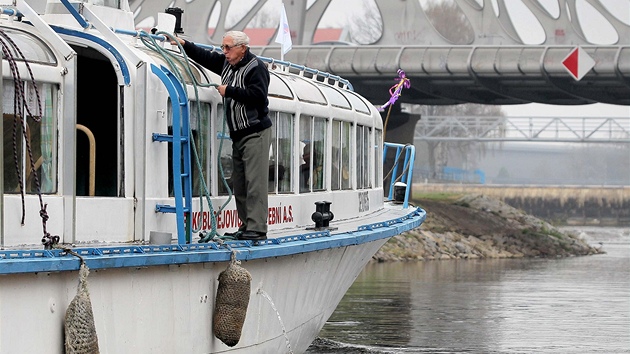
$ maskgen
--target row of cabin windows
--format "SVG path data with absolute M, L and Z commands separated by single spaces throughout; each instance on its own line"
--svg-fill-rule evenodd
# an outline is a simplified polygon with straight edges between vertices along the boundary
M 329 119 L 304 115 L 299 116 L 299 125 L 298 142 L 294 141 L 294 118 L 292 114 L 271 111 L 270 116 L 273 122 L 271 143 L 269 155 L 269 175 L 268 192 L 277 194 L 294 193 L 295 183 L 300 193 L 304 193 L 328 190 L 345 190 L 352 189 L 352 167 L 351 162 L 352 150 L 356 151 L 357 189 L 371 188 L 379 170 L 372 170 L 369 161 L 373 161 L 380 166 L 378 149 L 370 149 L 373 128 L 357 125 L 357 135 L 356 146 L 353 146 L 352 137 L 353 123 L 332 120 L 332 136 L 328 136 Z M 227 185 L 231 185 L 231 142 L 227 134 L 220 129 L 217 134 L 222 145 L 220 157 L 221 169 L 217 175 L 220 195 L 228 195 L 228 189 L 222 181 L 221 173 L 225 178 Z M 298 174 L 294 177 L 294 163 L 298 160 Z M 326 178 L 326 170 L 331 170 L 330 181 Z M 331 156 L 329 159 L 326 153 L 330 146 Z M 294 153 L 297 149 L 299 157 L 294 160 Z M 374 160 L 370 160 L 370 156 L 374 156 Z
M 269 171 L 268 192 L 277 194 L 294 193 L 296 184 L 300 193 L 328 190 L 343 190 L 352 189 L 352 151 L 355 151 L 357 174 L 356 189 L 372 188 L 374 184 L 381 186 L 380 181 L 374 182 L 380 170 L 379 152 L 382 148 L 380 141 L 381 133 L 377 131 L 377 149 L 371 149 L 373 129 L 362 125 L 356 125 L 356 143 L 352 142 L 354 123 L 332 120 L 332 136 L 328 136 L 329 119 L 304 115 L 299 117 L 299 130 L 297 143 L 294 138 L 294 125 L 296 120 L 292 114 L 272 111 L 270 115 L 273 124 L 269 157 Z M 231 157 L 232 146 L 228 131 L 223 118 L 223 107 L 219 106 L 216 130 L 217 143 L 216 148 L 219 153 L 219 170 L 210 172 L 217 182 L 219 195 L 227 195 L 231 187 L 232 161 Z M 209 124 L 196 119 L 199 105 L 192 103 L 190 108 L 191 116 L 191 125 L 197 151 L 209 151 L 209 142 L 200 140 L 199 135 L 193 130 L 205 131 Z M 198 167 L 193 162 L 193 194 L 199 195 L 200 191 L 197 187 L 201 186 Z M 201 117 L 210 117 L 210 104 L 201 103 Z M 209 166 L 210 156 L 197 158 L 206 162 L 203 166 Z M 330 168 L 331 173 L 329 182 L 324 172 Z M 294 153 L 297 150 L 301 156 L 294 160 Z M 331 158 L 327 157 L 326 152 L 331 147 Z M 297 160 L 298 168 L 293 168 Z M 208 175 L 204 169 L 202 176 Z M 370 163 L 374 163 L 373 169 Z
M 382 149 L 380 145 L 370 150 L 373 128 L 356 125 L 356 141 L 353 146 L 351 136 L 354 126 L 351 122 L 332 120 L 332 133 L 329 137 L 327 127 L 329 119 L 303 115 L 299 117 L 299 140 L 294 142 L 294 115 L 282 112 L 270 112 L 273 123 L 269 160 L 269 193 L 293 193 L 295 183 L 301 193 L 326 190 L 344 190 L 353 188 L 351 157 L 354 149 L 356 161 L 357 189 L 371 188 L 381 168 L 378 151 Z M 42 194 L 57 193 L 58 160 L 57 107 L 57 86 L 53 84 L 33 84 L 29 82 L 22 83 L 21 89 L 24 93 L 24 101 L 14 105 L 16 95 L 13 81 L 3 80 L 3 184 L 5 193 L 19 193 L 21 183 L 25 193 L 37 194 L 37 183 Z M 232 165 L 231 156 L 232 149 L 227 128 L 223 126 L 223 108 L 219 106 L 219 123 L 217 127 L 217 149 L 220 149 L 220 165 L 217 171 L 210 171 L 211 162 L 209 136 L 197 132 L 209 132 L 210 105 L 206 103 L 199 104 L 192 102 L 190 106 L 190 123 L 194 145 L 192 160 L 193 193 L 197 195 L 206 194 L 211 182 L 211 178 L 203 185 L 199 176 L 214 176 L 217 182 L 220 195 L 228 195 Z M 370 156 L 374 157 L 374 175 L 370 175 Z M 85 176 L 77 176 L 77 184 L 87 183 Z M 298 176 L 294 176 L 294 163 L 299 160 Z M 293 158 L 296 147 L 302 153 L 298 160 Z M 169 191 L 172 187 L 172 171 L 169 167 Z M 331 170 L 330 182 L 326 178 L 324 172 L 327 168 Z M 376 141 L 380 144 L 381 131 L 376 131 Z M 43 112 L 39 112 L 37 92 L 40 98 Z M 330 159 L 326 154 L 330 144 L 331 153 Z M 168 112 L 168 119 L 172 121 L 172 112 Z M 169 121 L 169 135 L 173 131 Z

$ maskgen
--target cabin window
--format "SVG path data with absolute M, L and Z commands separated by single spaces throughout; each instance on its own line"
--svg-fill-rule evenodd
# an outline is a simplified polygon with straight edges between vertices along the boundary
M 324 105 L 328 105 L 326 98 L 320 90 L 310 81 L 312 80 L 295 76 L 297 77 L 285 77 L 285 80 L 289 82 L 294 89 L 300 101 L 314 103 Z
M 193 196 L 209 195 L 210 191 L 205 189 L 210 185 L 210 181 L 206 180 L 204 185 L 201 180 L 208 175 L 208 167 L 210 164 L 210 138 L 208 134 L 210 130 L 211 104 L 202 102 L 190 102 L 190 125 L 192 137 L 195 145 L 190 147 L 195 149 L 191 151 L 192 176 L 193 176 L 192 182 Z
M 334 87 L 320 84 L 318 86 L 324 93 L 328 99 L 331 105 L 337 107 L 347 109 L 351 109 L 350 101 L 345 97 L 342 93 L 336 89 Z
M 13 81 L 3 80 L 3 129 L 4 189 L 5 193 L 20 193 L 20 180 L 26 193 L 34 194 L 38 193 L 37 183 L 41 193 L 55 193 L 57 189 L 57 110 L 56 106 L 57 90 L 56 84 L 38 84 L 37 88 L 30 82 L 24 85 L 24 107 L 14 107 L 15 92 Z M 37 92 L 41 103 L 42 112 L 39 111 Z M 27 117 L 22 124 L 20 117 Z M 26 134 L 23 133 L 23 126 L 26 126 Z M 16 140 L 13 139 L 14 127 Z
M 370 188 L 371 186 L 370 171 L 369 160 L 370 162 L 371 140 L 371 128 L 360 125 L 357 125 L 356 135 L 357 151 L 356 159 L 357 171 L 357 188 L 361 189 Z
M 375 173 L 376 175 L 374 179 L 376 187 L 383 187 L 383 158 L 382 154 L 383 150 L 383 143 L 382 130 L 375 130 L 374 159 Z
M 277 74 L 272 72 L 270 76 L 270 81 L 268 91 L 268 95 L 274 97 L 293 99 L 294 98 L 292 93 L 286 82 L 281 79 Z
M 270 117 L 273 123 L 269 162 L 269 193 L 287 193 L 293 191 L 291 182 L 291 178 L 293 167 L 293 143 L 293 115 L 282 112 L 270 112 Z
M 352 105 L 355 109 L 356 111 L 367 114 L 370 114 L 370 110 L 368 106 L 363 99 L 360 98 L 355 94 L 351 92 L 346 92 L 346 94 Z
M 190 127 L 191 133 L 191 138 L 194 143 L 194 150 L 191 144 L 191 162 L 192 192 L 194 196 L 206 195 L 211 192 L 205 191 L 204 186 L 201 182 L 201 178 L 207 175 L 210 158 L 209 153 L 209 138 L 206 132 L 209 132 L 211 108 L 210 104 L 202 102 L 189 102 Z M 172 155 L 173 151 L 171 142 L 169 143 L 168 154 L 169 163 L 168 167 L 169 181 L 169 196 L 174 196 L 173 187 Z M 173 113 L 169 97 L 168 110 L 168 134 L 173 135 Z M 183 169 L 183 155 L 181 158 L 181 165 Z M 210 182 L 206 180 L 206 187 Z M 200 171 L 199 166 L 203 169 Z
M 21 54 L 23 54 L 27 61 L 32 64 L 36 62 L 40 63 L 56 65 L 56 58 L 51 49 L 38 38 L 28 33 L 4 27 L 2 30 L 9 34 L 16 47 L 20 48 Z M 20 54 L 13 51 L 11 54 L 19 61 L 23 60 Z
M 333 120 L 332 140 L 331 187 L 332 190 L 351 189 L 350 168 L 351 135 L 352 123 L 339 121 Z
M 327 161 L 325 160 L 326 142 L 326 126 L 327 120 L 323 118 L 314 117 L 303 115 L 300 118 L 300 129 L 299 137 L 301 144 L 302 154 L 299 183 L 300 187 L 300 192 L 319 191 L 326 189 L 324 172 Z

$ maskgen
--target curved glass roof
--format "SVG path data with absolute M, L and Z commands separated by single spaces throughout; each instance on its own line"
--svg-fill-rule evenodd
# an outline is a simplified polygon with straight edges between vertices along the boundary
M 331 86 L 323 84 L 318 84 L 318 86 L 328 99 L 331 105 L 341 108 L 348 109 L 352 109 L 350 102 L 342 92 Z
M 352 105 L 355 109 L 356 111 L 367 114 L 370 114 L 370 110 L 368 106 L 362 98 L 360 98 L 357 94 L 348 91 L 346 94 Z
M 32 62 L 55 65 L 57 64 L 57 60 L 52 50 L 43 41 L 31 34 L 23 31 L 12 28 L 0 27 L 6 34 L 8 34 L 17 47 L 24 56 L 27 61 Z M 21 56 L 13 46 L 9 46 L 11 55 L 17 60 L 23 60 Z M 3 51 L 3 58 L 7 56 Z
M 319 104 L 327 106 L 328 102 L 323 94 L 312 81 L 311 79 L 307 79 L 299 76 L 294 76 L 282 75 L 282 79 L 290 86 L 292 87 L 298 99 L 301 101 Z
M 349 110 L 353 108 L 357 111 L 369 115 L 371 112 L 368 103 L 353 92 L 339 89 L 321 82 L 299 76 L 282 74 L 284 73 L 271 72 L 271 81 L 269 89 L 269 94 L 273 96 L 291 99 L 295 96 L 291 93 L 294 92 L 298 99 L 301 101 L 325 105 L 329 104 L 336 107 Z
M 268 90 L 268 95 L 283 98 L 293 99 L 294 98 L 293 94 L 290 89 L 286 82 L 279 77 L 277 73 L 270 72 L 270 82 Z

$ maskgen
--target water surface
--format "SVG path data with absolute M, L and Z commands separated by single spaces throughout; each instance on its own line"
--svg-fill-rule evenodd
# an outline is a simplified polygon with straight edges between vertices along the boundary
M 365 353 L 630 353 L 630 228 L 572 228 L 565 229 L 576 230 L 589 242 L 607 252 L 602 255 L 549 259 L 450 260 L 444 261 L 377 263 L 368 265 L 346 295 L 307 353 L 316 354 Z

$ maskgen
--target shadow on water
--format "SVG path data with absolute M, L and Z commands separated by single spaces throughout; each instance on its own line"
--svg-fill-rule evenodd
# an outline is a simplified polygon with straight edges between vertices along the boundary
M 595 229 L 586 231 L 578 230 L 593 245 L 602 245 L 607 253 L 600 255 L 554 259 L 506 259 L 379 263 L 369 264 L 357 279 L 320 333 L 320 337 L 308 349 L 307 354 L 375 353 L 630 353 L 630 297 L 627 292 L 630 287 L 630 229 Z

